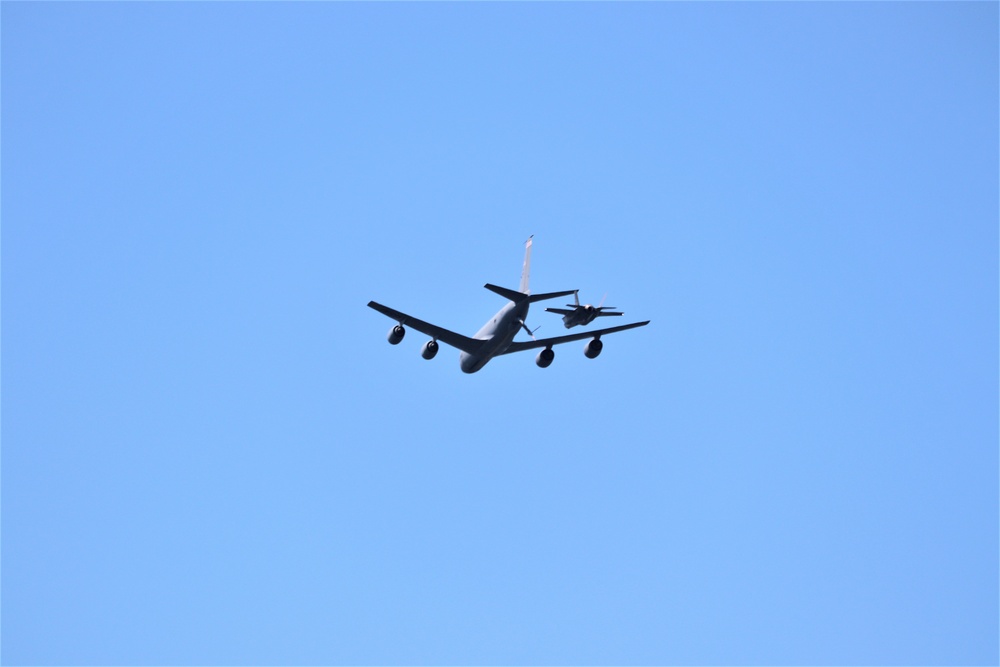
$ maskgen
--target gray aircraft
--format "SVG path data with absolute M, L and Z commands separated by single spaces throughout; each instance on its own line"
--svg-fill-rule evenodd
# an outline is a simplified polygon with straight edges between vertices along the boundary
M 570 310 L 559 308 L 546 308 L 546 312 L 551 312 L 563 315 L 564 326 L 568 329 L 577 326 L 587 325 L 598 317 L 615 316 L 621 316 L 624 312 L 604 312 L 616 310 L 613 306 L 603 306 L 603 298 L 601 304 L 596 307 L 589 304 L 581 305 L 578 296 L 578 292 L 574 292 L 575 304 L 566 304 Z
M 603 349 L 601 336 L 647 325 L 646 321 L 588 332 L 541 339 L 534 339 L 533 333 L 525 323 L 530 303 L 575 294 L 574 290 L 531 295 L 529 289 L 530 265 L 532 238 L 527 241 L 519 291 L 488 284 L 484 287 L 508 299 L 508 303 L 499 311 L 471 338 L 426 322 L 372 301 L 367 305 L 398 322 L 388 333 L 388 343 L 395 345 L 401 342 L 408 326 L 432 338 L 422 346 L 421 354 L 424 359 L 432 359 L 439 351 L 439 341 L 460 349 L 460 369 L 466 373 L 475 373 L 496 356 L 532 349 L 542 348 L 536 358 L 536 364 L 542 368 L 548 367 L 554 359 L 553 345 L 591 338 L 584 348 L 584 355 L 592 359 L 597 357 Z M 532 336 L 533 340 L 514 342 L 514 336 L 522 329 Z

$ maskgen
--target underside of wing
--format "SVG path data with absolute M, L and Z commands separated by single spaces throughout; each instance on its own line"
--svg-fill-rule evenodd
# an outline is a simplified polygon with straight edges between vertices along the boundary
M 368 306 L 398 322 L 404 326 L 408 326 L 437 340 L 468 353 L 475 353 L 483 345 L 484 341 L 471 338 L 429 323 L 370 300 Z
M 650 323 L 648 321 L 647 321 L 580 333 L 522 342 L 512 342 L 502 354 L 507 354 L 531 349 L 544 348 L 556 345 L 580 340 L 584 340 L 644 326 Z
M 567 315 L 572 314 L 576 311 L 570 309 L 554 308 L 546 308 L 545 311 L 556 313 L 562 315 Z

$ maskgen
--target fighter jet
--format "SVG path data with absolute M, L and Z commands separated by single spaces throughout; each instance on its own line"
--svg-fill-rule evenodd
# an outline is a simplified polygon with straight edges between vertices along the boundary
M 568 329 L 577 326 L 587 325 L 592 322 L 595 318 L 605 316 L 622 316 L 623 312 L 604 312 L 616 309 L 614 307 L 602 305 L 606 296 L 602 299 L 601 304 L 596 307 L 589 304 L 581 305 L 578 296 L 578 291 L 574 291 L 574 295 L 575 303 L 566 305 L 573 310 L 557 308 L 545 308 L 546 311 L 563 315 L 564 326 Z

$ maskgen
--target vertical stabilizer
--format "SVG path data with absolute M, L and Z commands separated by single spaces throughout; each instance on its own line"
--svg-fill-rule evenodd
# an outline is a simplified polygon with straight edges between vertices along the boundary
M 530 260 L 533 234 L 527 241 L 519 291 L 525 294 L 529 294 L 530 264 Z

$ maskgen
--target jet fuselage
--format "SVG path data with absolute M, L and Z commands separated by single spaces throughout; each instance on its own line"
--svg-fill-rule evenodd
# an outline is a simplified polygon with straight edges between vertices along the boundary
M 495 356 L 502 353 L 510 345 L 526 318 L 530 304 L 526 301 L 521 303 L 509 302 L 474 335 L 473 339 L 490 341 L 475 353 L 461 352 L 460 357 L 460 366 L 462 371 L 466 373 L 473 373 L 479 370 Z

